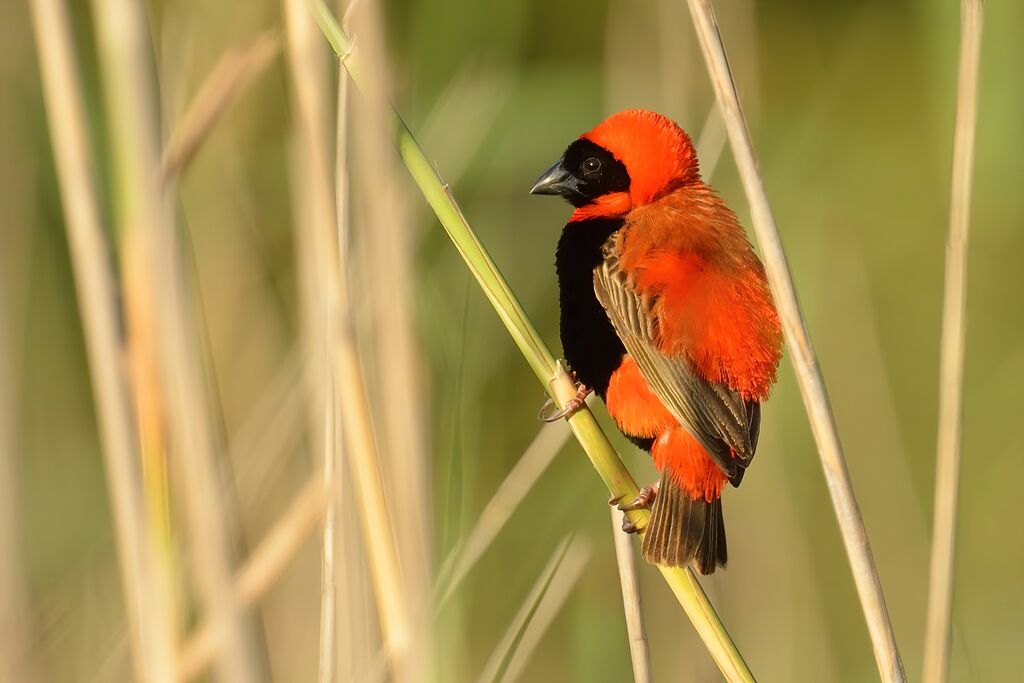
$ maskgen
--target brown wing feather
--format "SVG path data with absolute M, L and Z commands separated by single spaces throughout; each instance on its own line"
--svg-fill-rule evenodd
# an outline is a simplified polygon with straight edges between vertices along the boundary
M 699 375 L 689 358 L 667 356 L 660 351 L 656 342 L 658 321 L 653 311 L 653 301 L 636 291 L 620 268 L 613 236 L 604 247 L 605 260 L 594 272 L 595 293 L 627 351 L 634 359 L 651 389 L 683 427 L 697 440 L 717 464 L 732 478 L 739 476 L 753 456 L 759 420 L 758 404 L 743 400 L 739 393 L 720 383 L 710 382 Z

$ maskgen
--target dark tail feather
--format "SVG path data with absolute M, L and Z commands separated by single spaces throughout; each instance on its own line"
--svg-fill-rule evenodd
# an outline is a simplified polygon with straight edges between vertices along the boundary
M 685 567 L 692 561 L 703 575 L 712 574 L 718 566 L 725 566 L 727 559 L 726 536 L 720 498 L 709 504 L 703 499 L 691 499 L 665 471 L 662 475 L 642 546 L 643 555 L 648 562 L 672 566 Z

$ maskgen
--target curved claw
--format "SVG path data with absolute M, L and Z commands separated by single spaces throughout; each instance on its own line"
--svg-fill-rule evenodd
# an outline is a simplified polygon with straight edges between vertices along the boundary
M 647 509 L 651 507 L 658 493 L 659 487 L 659 481 L 647 486 L 643 487 L 635 499 L 631 502 L 627 504 L 619 504 L 618 509 L 624 511 L 628 511 L 640 509 Z
M 538 419 L 545 422 L 550 423 L 555 422 L 561 419 L 570 417 L 584 406 L 587 396 L 593 391 L 581 383 L 577 383 L 577 392 L 573 397 L 568 400 L 562 408 L 553 413 L 549 412 L 555 403 L 550 397 L 546 399 L 538 414 Z
M 646 527 L 638 527 L 635 522 L 630 521 L 627 517 L 623 516 L 622 531 L 628 534 L 633 534 L 641 532 Z

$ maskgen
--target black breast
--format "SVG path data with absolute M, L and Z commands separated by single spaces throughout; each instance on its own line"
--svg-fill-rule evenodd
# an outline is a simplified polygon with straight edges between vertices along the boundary
M 569 222 L 564 229 L 556 250 L 556 268 L 560 291 L 560 333 L 564 356 L 580 381 L 592 388 L 603 400 L 611 375 L 620 364 L 625 350 L 594 293 L 593 271 L 602 261 L 601 249 L 606 240 L 623 225 L 622 219 L 591 219 Z

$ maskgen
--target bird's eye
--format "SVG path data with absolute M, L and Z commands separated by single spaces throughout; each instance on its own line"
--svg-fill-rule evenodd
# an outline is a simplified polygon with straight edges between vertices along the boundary
M 601 166 L 601 162 L 597 157 L 592 157 L 585 160 L 582 167 L 585 173 L 594 173 L 598 171 Z

